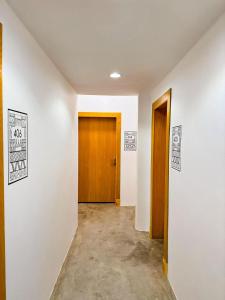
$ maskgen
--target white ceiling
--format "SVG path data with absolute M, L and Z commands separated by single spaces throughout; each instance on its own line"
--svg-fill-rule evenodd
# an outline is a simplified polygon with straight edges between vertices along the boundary
M 8 2 L 42 47 L 77 91 L 78 93 L 89 94 L 134 94 L 147 85 L 152 86 L 159 82 L 175 65 L 196 42 L 207 29 L 225 9 L 225 0 L 98 0 L 8 0 Z M 109 74 L 114 71 L 120 71 L 123 78 L 116 80 L 110 79 Z

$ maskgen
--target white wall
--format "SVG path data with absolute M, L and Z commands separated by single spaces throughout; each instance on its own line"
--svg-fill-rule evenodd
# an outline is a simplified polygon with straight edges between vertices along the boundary
M 7 295 L 7 300 L 45 300 L 49 298 L 76 229 L 77 223 L 77 182 L 76 165 L 77 157 L 75 133 L 75 108 L 76 96 L 74 91 L 67 83 L 28 32 L 4 2 L 0 0 L 0 21 L 3 25 L 3 71 L 4 125 L 5 181 L 6 267 Z M 7 108 L 9 108 L 28 113 L 29 133 L 28 155 L 29 159 L 29 177 L 23 180 L 8 186 L 7 181 L 8 164 L 7 153 Z
M 121 130 L 121 206 L 135 206 L 137 201 L 137 152 L 131 151 L 124 151 L 124 131 L 137 131 L 138 127 L 138 96 L 101 96 L 79 95 L 78 98 L 78 112 L 121 112 L 122 119 Z
M 168 277 L 179 300 L 210 300 L 214 299 L 221 300 L 225 299 L 225 13 L 177 66 L 153 91 L 146 91 L 141 94 L 139 101 L 140 106 L 139 113 L 139 182 L 137 218 L 136 226 L 141 229 L 149 230 L 150 152 L 150 142 L 151 102 L 159 97 L 170 88 L 172 88 L 172 105 L 171 126 L 183 125 L 182 150 L 182 169 L 181 173 L 170 168 L 169 201 L 169 270 Z

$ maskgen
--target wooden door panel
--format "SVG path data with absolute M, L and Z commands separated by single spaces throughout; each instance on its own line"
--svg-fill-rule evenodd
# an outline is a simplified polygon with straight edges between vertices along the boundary
M 151 213 L 150 238 L 163 238 L 163 270 L 164 274 L 167 274 L 168 266 L 168 207 L 169 201 L 168 196 L 169 174 L 169 153 L 170 131 L 171 100 L 171 89 L 170 89 L 152 104 L 152 134 L 151 173 Z
M 116 156 L 116 118 L 109 118 L 83 117 L 79 119 L 79 202 L 115 202 L 115 185 L 116 167 L 114 163 L 114 160 Z
M 3 109 L 2 88 L 2 24 L 0 24 L 0 298 L 1 300 L 5 300 L 6 299 L 5 278 L 5 245 L 4 214 L 4 169 L 3 162 L 4 158 L 3 151 Z
M 165 196 L 165 177 L 166 149 L 166 128 L 167 114 L 166 109 L 157 109 L 154 113 L 154 140 L 153 171 L 153 179 L 152 194 L 153 198 L 152 205 L 152 238 L 164 238 L 164 208 L 165 202 L 164 204 Z

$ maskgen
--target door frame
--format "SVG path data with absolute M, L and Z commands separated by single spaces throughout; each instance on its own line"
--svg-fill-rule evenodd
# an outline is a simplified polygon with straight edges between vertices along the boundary
M 5 300 L 6 298 L 6 290 L 5 269 L 5 234 L 4 213 L 4 163 L 3 142 L 3 105 L 2 84 L 2 31 L 2 25 L 0 22 L 0 299 Z
M 169 155 L 170 147 L 169 149 L 170 143 L 170 129 L 171 107 L 171 103 L 172 89 L 170 89 L 160 97 L 160 98 L 153 102 L 152 107 L 152 119 L 151 142 L 151 196 L 150 205 L 151 209 L 150 214 L 150 238 L 153 238 L 152 234 L 153 210 L 152 208 L 153 204 L 153 196 L 154 162 L 154 147 L 155 115 L 155 111 L 161 107 L 165 107 L 165 105 L 167 109 L 166 132 L 166 151 L 165 156 L 166 154 L 165 163 L 165 187 L 164 210 L 164 232 L 163 255 L 163 259 L 162 263 L 163 269 L 164 274 L 167 275 L 168 269 L 168 223 L 169 215 L 168 217 L 169 199 Z
M 78 125 L 79 123 L 79 118 L 85 117 L 86 119 L 87 117 L 94 118 L 112 118 L 116 119 L 116 172 L 115 187 L 115 191 L 116 199 L 115 200 L 116 206 L 120 206 L 120 171 L 121 151 L 121 113 L 115 112 L 79 112 L 78 115 Z

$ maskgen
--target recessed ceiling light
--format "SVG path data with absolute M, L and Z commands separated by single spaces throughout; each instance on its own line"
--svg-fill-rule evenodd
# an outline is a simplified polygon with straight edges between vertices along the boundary
M 116 72 L 114 72 L 110 74 L 111 79 L 112 78 L 116 78 L 114 79 L 119 78 L 122 77 L 120 76 L 122 75 Z

